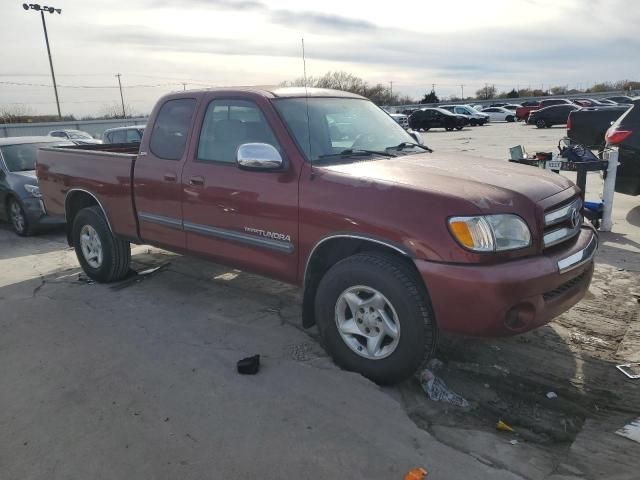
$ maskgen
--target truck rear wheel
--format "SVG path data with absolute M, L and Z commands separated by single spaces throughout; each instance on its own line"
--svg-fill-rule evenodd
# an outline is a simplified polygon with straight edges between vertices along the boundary
M 362 374 L 377 383 L 386 384 L 398 382 L 410 376 L 423 366 L 436 349 L 437 330 L 426 290 L 421 280 L 411 266 L 390 255 L 375 253 L 360 253 L 338 262 L 324 276 L 320 282 L 315 301 L 316 318 L 323 345 L 339 367 Z
M 74 219 L 72 230 L 72 239 L 78 260 L 86 274 L 91 278 L 99 282 L 113 282 L 124 278 L 128 275 L 131 256 L 130 245 L 127 241 L 120 239 L 113 235 L 99 207 L 94 206 L 82 209 Z

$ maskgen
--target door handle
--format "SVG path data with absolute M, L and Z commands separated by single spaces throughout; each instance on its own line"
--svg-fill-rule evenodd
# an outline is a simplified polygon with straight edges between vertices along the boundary
M 204 178 L 200 176 L 194 176 L 196 177 L 191 177 L 189 181 L 189 184 L 193 186 L 203 186 L 205 182 Z
M 176 174 L 172 173 L 165 173 L 163 176 L 164 180 L 168 182 L 176 182 L 177 178 Z

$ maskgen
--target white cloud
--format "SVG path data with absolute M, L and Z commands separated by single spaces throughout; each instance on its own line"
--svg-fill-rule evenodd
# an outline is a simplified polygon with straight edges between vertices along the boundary
M 447 95 L 460 92 L 459 84 L 465 84 L 465 92 L 473 92 L 486 82 L 505 90 L 516 86 L 571 85 L 638 77 L 637 62 L 640 41 L 634 29 L 640 19 L 640 6 L 633 0 L 498 0 L 443 2 L 407 1 L 402 3 L 326 0 L 322 2 L 269 0 L 190 0 L 179 2 L 156 0 L 89 2 L 77 0 L 59 0 L 53 5 L 63 9 L 62 15 L 46 15 L 63 111 L 80 115 L 96 113 L 105 105 L 120 101 L 117 89 L 79 89 L 64 86 L 118 86 L 114 74 L 122 72 L 126 99 L 138 112 L 148 112 L 157 98 L 165 92 L 182 87 L 181 83 L 221 85 L 271 84 L 301 76 L 300 37 L 305 36 L 308 74 L 317 76 L 334 69 L 347 70 L 372 83 L 394 81 L 394 91 L 419 96 L 435 82 L 437 93 Z M 51 83 L 41 25 L 37 13 L 23 11 L 20 2 L 4 6 L 0 39 L 5 47 L 0 52 L 0 81 L 46 84 Z M 25 103 L 42 113 L 55 111 L 52 88 L 0 85 L 0 104 Z M 143 88 L 131 85 L 172 83 L 171 85 Z

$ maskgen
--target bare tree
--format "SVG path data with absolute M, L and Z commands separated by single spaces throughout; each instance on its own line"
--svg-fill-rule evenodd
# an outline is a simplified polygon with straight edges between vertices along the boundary
M 482 99 L 486 100 L 490 99 L 495 98 L 497 91 L 496 87 L 494 85 L 490 85 L 486 84 L 483 88 L 477 90 L 476 92 L 476 96 L 478 99 Z
M 9 106 L 0 106 L 0 123 L 20 123 L 27 122 L 30 118 L 34 116 L 35 114 L 32 108 L 24 104 L 17 104 Z

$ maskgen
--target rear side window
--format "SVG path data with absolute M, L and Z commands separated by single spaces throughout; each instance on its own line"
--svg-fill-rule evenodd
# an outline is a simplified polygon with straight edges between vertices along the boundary
M 197 159 L 200 161 L 235 162 L 237 149 L 242 144 L 255 142 L 269 144 L 280 150 L 279 146 L 271 129 L 259 108 L 252 102 L 241 100 L 214 100 L 208 106 L 203 123 L 198 146 Z
M 150 142 L 150 149 L 154 155 L 162 159 L 171 160 L 180 160 L 183 156 L 186 145 L 188 135 L 188 131 L 195 108 L 196 103 L 195 99 L 177 99 L 167 101 L 161 108 L 154 124 Z

